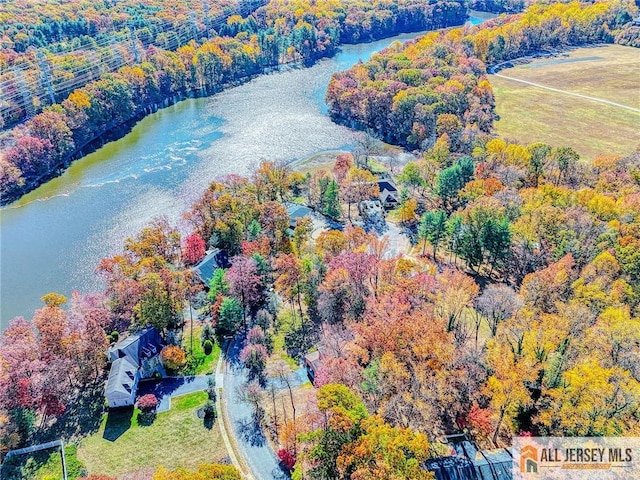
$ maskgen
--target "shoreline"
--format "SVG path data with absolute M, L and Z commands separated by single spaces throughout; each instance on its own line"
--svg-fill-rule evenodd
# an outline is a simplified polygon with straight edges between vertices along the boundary
M 90 140 L 70 154 L 51 171 L 24 185 L 11 194 L 0 197 L 0 208 L 8 207 L 25 195 L 63 174 L 72 163 L 98 150 L 106 144 L 120 139 L 128 135 L 138 122 L 152 114 L 188 99 L 203 98 L 209 98 L 228 89 L 245 84 L 259 77 L 293 69 L 308 68 L 326 58 L 333 58 L 340 50 L 341 46 L 367 44 L 401 35 L 441 30 L 442 29 L 460 27 L 465 24 L 453 25 L 430 30 L 400 31 L 388 36 L 356 43 L 343 43 L 337 46 L 336 50 L 330 55 L 320 57 L 311 64 L 307 65 L 299 60 L 263 68 L 262 72 L 257 73 L 236 79 L 226 83 L 206 94 L 199 90 L 182 92 L 160 102 L 146 106 L 127 120 L 111 127 L 97 137 Z M 486 12 L 469 11 L 469 15 L 464 22 L 468 22 L 472 15 L 479 14 L 492 15 Z

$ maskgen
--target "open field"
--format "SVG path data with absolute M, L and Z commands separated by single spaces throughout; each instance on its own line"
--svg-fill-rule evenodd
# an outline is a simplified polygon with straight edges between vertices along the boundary
M 586 158 L 592 158 L 600 154 L 628 154 L 640 144 L 640 113 L 632 110 L 640 108 L 640 64 L 637 50 L 630 47 L 614 46 L 607 46 L 577 49 L 569 53 L 568 57 L 540 59 L 499 72 L 502 77 L 494 75 L 489 77 L 496 97 L 496 109 L 501 119 L 496 123 L 497 132 L 501 137 L 526 143 L 540 141 L 556 145 L 569 145 Z M 630 109 L 575 96 L 575 93 L 626 106 Z M 546 87 L 564 91 L 559 92 L 519 82 L 514 79 L 530 82 Z
M 138 425 L 137 408 L 132 415 L 126 411 L 113 413 L 104 417 L 98 432 L 84 439 L 78 447 L 78 457 L 90 473 L 116 476 L 146 468 L 154 469 L 161 464 L 170 469 L 180 466 L 193 469 L 202 463 L 216 463 L 227 456 L 217 422 L 209 429 L 204 426 L 203 420 L 197 417 L 196 412 L 205 402 L 207 398 L 206 392 L 199 392 L 172 399 L 171 409 L 167 412 L 158 414 L 154 422 L 149 426 Z

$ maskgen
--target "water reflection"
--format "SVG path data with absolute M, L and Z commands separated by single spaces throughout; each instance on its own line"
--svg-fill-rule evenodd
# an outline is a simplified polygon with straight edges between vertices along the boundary
M 43 294 L 54 291 L 69 295 L 73 289 L 87 292 L 101 287 L 93 271 L 100 258 L 118 251 L 124 238 L 133 234 L 155 216 L 165 215 L 175 222 L 214 178 L 229 173 L 245 174 L 262 159 L 293 161 L 324 151 L 350 148 L 353 139 L 351 130 L 332 123 L 326 113 L 324 96 L 331 74 L 349 67 L 395 41 L 413 38 L 420 34 L 409 34 L 369 44 L 345 46 L 335 58 L 323 60 L 310 69 L 294 69 L 261 77 L 211 98 L 185 101 L 160 111 L 144 119 L 123 139 L 109 144 L 74 164 L 60 177 L 41 187 L 1 212 L 0 244 L 1 328 L 15 315 L 30 316 Z

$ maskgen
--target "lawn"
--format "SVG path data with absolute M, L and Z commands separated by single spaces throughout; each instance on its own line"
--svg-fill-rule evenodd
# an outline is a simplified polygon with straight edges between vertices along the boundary
M 2 480 L 15 480 L 27 478 L 34 480 L 58 480 L 62 477 L 63 471 L 61 453 L 59 448 L 55 448 L 23 456 L 14 460 L 9 460 L 2 468 Z M 73 444 L 65 445 L 65 459 L 68 478 L 73 480 L 84 475 L 84 468 L 77 458 L 77 447 Z
M 216 342 L 212 351 L 211 354 L 204 356 L 204 362 L 198 366 L 193 374 L 198 375 L 202 375 L 211 373 L 215 373 L 216 366 L 221 353 L 220 345 Z M 202 326 L 194 324 L 193 331 L 193 354 L 196 356 L 204 353 L 200 339 L 201 338 Z M 189 352 L 191 347 L 191 338 L 189 324 L 187 321 L 187 327 L 185 328 L 185 332 L 183 340 L 183 346 L 186 351 Z
M 491 75 L 490 79 L 496 98 L 496 110 L 501 119 L 496 124 L 497 133 L 503 138 L 527 143 L 540 141 L 554 145 L 566 145 L 572 147 L 585 158 L 590 159 L 600 154 L 629 154 L 640 144 L 640 114 L 626 109 L 539 88 Z M 539 59 L 529 64 L 503 70 L 500 74 L 575 93 L 595 97 L 636 108 L 640 108 L 640 87 L 638 76 L 637 50 L 630 47 L 614 46 L 575 49 L 565 58 Z
M 288 304 L 279 312 L 273 334 L 274 349 L 269 362 L 269 364 L 278 360 L 283 360 L 288 364 L 292 371 L 298 368 L 298 362 L 293 358 L 287 354 L 285 346 L 285 336 L 292 330 L 293 322 L 293 317 Z M 296 316 L 296 324 L 301 320 Z
M 194 468 L 203 463 L 217 463 L 227 456 L 217 422 L 209 430 L 204 426 L 203 420 L 197 417 L 197 410 L 205 403 L 207 396 L 205 392 L 198 392 L 172 399 L 171 411 L 159 414 L 151 426 L 139 426 L 137 419 L 137 409 L 131 416 L 131 411 L 117 412 L 104 417 L 98 432 L 82 440 L 78 448 L 78 457 L 90 473 L 116 476 L 146 468 L 155 468 L 160 465 L 170 468 L 180 467 Z

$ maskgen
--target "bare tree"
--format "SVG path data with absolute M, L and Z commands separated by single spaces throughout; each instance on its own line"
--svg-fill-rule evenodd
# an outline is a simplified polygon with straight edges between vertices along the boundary
M 356 166 L 370 170 L 369 163 L 369 158 L 380 150 L 381 142 L 373 136 L 371 131 L 355 134 L 355 142 L 354 157 L 356 161 Z
M 273 366 L 270 371 L 271 376 L 280 379 L 287 387 L 289 394 L 292 408 L 293 416 L 293 421 L 295 424 L 296 418 L 296 408 L 292 390 L 291 379 L 290 381 L 289 374 L 291 373 L 291 369 L 285 361 L 279 360 L 273 364 Z
M 522 306 L 522 302 L 513 289 L 502 284 L 488 286 L 481 295 L 475 300 L 475 307 L 487 320 L 492 336 L 495 336 L 497 329 L 499 323 L 511 317 Z

